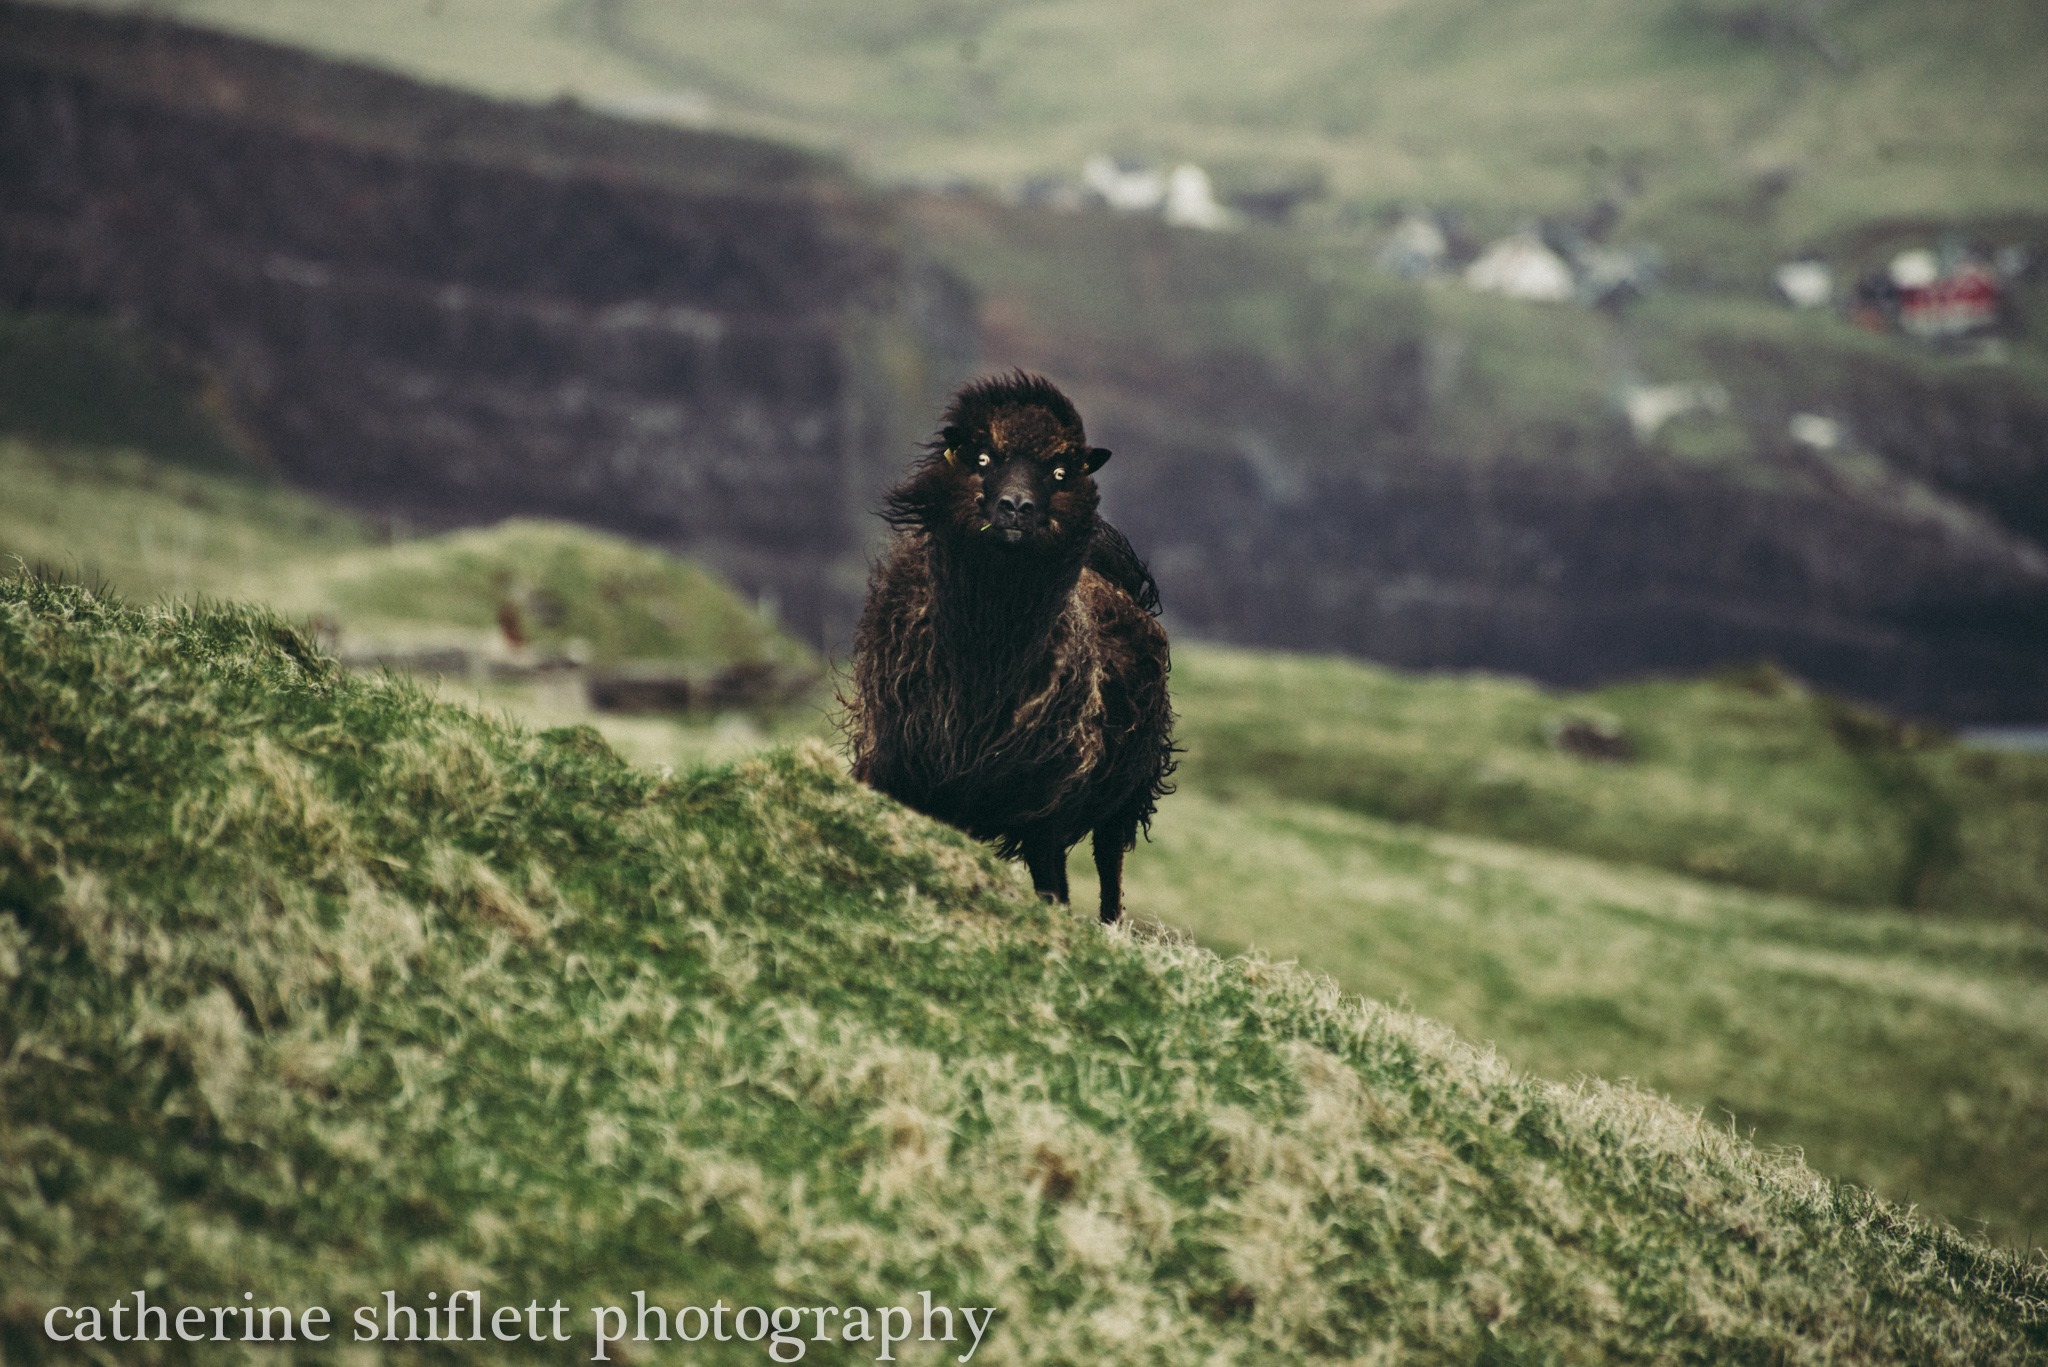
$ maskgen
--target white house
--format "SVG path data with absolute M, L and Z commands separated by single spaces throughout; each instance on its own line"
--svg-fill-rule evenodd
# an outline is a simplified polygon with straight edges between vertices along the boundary
M 1533 231 L 1523 231 L 1493 243 L 1465 270 L 1465 282 L 1473 290 L 1497 293 L 1516 298 L 1556 302 L 1570 301 L 1576 294 L 1576 281 L 1568 264 Z
M 1215 199 L 1210 178 L 1200 166 L 1184 163 L 1174 168 L 1167 180 L 1163 217 L 1168 224 L 1210 230 L 1220 230 L 1231 226 L 1232 217 L 1229 211 Z
M 1159 209 L 1168 192 L 1167 179 L 1160 171 L 1148 164 L 1114 159 L 1102 153 L 1087 158 L 1081 175 L 1085 186 L 1099 195 L 1113 211 L 1128 213 L 1151 212 Z

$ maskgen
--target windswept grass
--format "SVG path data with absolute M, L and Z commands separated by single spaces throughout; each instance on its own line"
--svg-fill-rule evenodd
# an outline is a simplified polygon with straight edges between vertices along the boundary
M 1353 661 L 1195 646 L 1176 651 L 1175 697 L 1182 714 L 1185 784 L 1222 795 L 1255 791 L 1334 805 L 1354 812 L 1579 852 L 1754 887 L 1859 904 L 1919 907 L 2048 923 L 2048 759 L 1973 751 L 1938 732 L 1892 721 L 1763 668 L 1701 680 L 1648 680 L 1570 696 L 1502 677 L 1409 677 Z M 1557 744 L 1558 732 L 1575 722 L 1616 729 L 1636 751 L 1633 759 L 1606 763 L 1572 754 Z
M 172 1303 L 350 1304 L 476 1286 L 494 1303 L 559 1298 L 579 1309 L 644 1288 L 666 1302 L 897 1304 L 917 1291 L 1001 1310 L 984 1361 L 2013 1361 L 2048 1351 L 2048 1279 L 2038 1267 L 1926 1225 L 1626 1087 L 1536 1082 L 1415 1017 L 1363 1002 L 1302 971 L 1111 932 L 1039 905 L 983 849 L 852 784 L 815 748 L 668 780 L 621 763 L 587 730 L 534 734 L 438 704 L 404 682 L 345 677 L 278 621 L 252 610 L 128 609 L 79 589 L 13 579 L 0 602 L 0 1329 L 10 1361 L 42 1361 L 41 1310 L 152 1289 Z
M 1252 949 L 1331 973 L 1346 990 L 1400 1004 L 1497 1047 L 1512 1065 L 1552 1077 L 1632 1078 L 1763 1144 L 1801 1149 L 1810 1164 L 2016 1249 L 2048 1243 L 2048 927 L 1866 910 L 1734 888 L 1502 841 L 1397 825 L 1315 804 L 1248 794 L 1231 801 L 1184 789 L 1127 867 L 1131 904 L 1229 953 Z

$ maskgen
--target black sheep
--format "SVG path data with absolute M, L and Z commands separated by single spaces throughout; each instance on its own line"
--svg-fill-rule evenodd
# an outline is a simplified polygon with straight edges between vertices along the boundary
M 1073 404 L 1049 381 L 1019 372 L 969 385 L 955 395 L 925 456 L 888 498 L 884 516 L 898 534 L 874 573 L 858 630 L 846 722 L 857 779 L 1025 860 L 1040 895 L 1068 901 L 1067 852 L 1092 834 L 1105 923 L 1120 918 L 1122 860 L 1150 819 L 1174 765 L 1168 690 L 1169 653 L 1152 578 L 1123 536 L 1097 516 L 1098 490 L 1091 476 L 1111 454 L 1089 445 Z

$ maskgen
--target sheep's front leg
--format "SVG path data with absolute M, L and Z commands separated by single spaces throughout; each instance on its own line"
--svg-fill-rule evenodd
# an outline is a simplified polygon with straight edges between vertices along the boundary
M 1069 889 L 1066 865 L 1066 850 L 1055 845 L 1033 845 L 1025 847 L 1023 854 L 1031 875 L 1035 891 L 1046 900 L 1062 904 L 1069 903 Z

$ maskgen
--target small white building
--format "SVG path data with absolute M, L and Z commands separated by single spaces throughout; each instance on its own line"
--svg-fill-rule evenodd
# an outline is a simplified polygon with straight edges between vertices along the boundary
M 1785 300 L 1796 308 L 1805 309 L 1824 307 L 1831 301 L 1833 294 L 1832 272 L 1824 263 L 1808 259 L 1802 259 L 1781 264 L 1774 273 L 1774 283 Z
M 1576 294 L 1577 284 L 1570 266 L 1534 232 L 1524 231 L 1493 243 L 1465 270 L 1465 283 L 1472 289 L 1516 298 L 1554 302 L 1570 301 Z
M 1430 215 L 1412 211 L 1402 217 L 1379 249 L 1375 259 L 1382 270 L 1404 278 L 1425 279 L 1440 274 L 1449 263 L 1450 243 L 1440 224 Z
M 1174 167 L 1167 180 L 1163 217 L 1168 224 L 1214 231 L 1232 227 L 1231 212 L 1215 199 L 1210 177 L 1200 166 L 1185 163 Z
M 1630 385 L 1622 394 L 1622 405 L 1637 439 L 1645 443 L 1650 442 L 1672 420 L 1697 411 L 1718 417 L 1729 412 L 1729 396 L 1724 386 L 1711 382 L 1682 382 L 1657 385 Z
M 1892 283 L 1900 289 L 1925 289 L 1935 284 L 1942 274 L 1939 260 L 1933 251 L 1921 247 L 1900 252 L 1889 262 L 1888 273 Z
M 1088 158 L 1083 165 L 1082 178 L 1085 187 L 1100 196 L 1106 205 L 1114 211 L 1125 213 L 1153 212 L 1160 208 L 1168 193 L 1167 178 L 1157 168 L 1145 163 L 1118 160 L 1105 154 L 1097 154 Z

